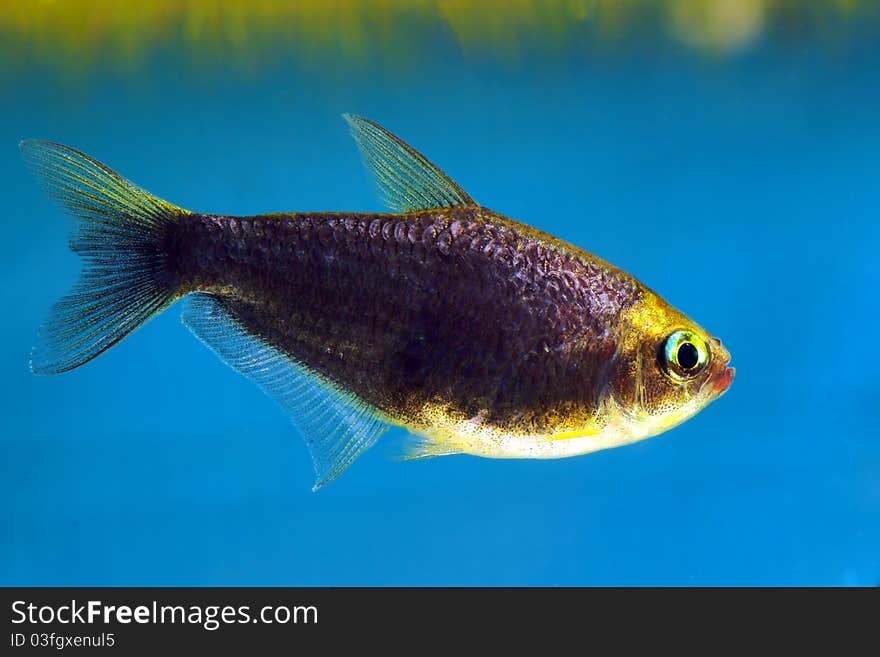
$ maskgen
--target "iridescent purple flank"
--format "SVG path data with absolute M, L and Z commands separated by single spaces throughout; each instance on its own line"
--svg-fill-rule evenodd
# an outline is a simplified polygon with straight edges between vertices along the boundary
M 490 420 L 500 426 L 516 422 L 540 429 L 547 413 L 569 402 L 595 407 L 616 351 L 619 314 L 640 298 L 640 288 L 630 276 L 611 266 L 585 260 L 547 236 L 480 207 L 459 207 L 403 214 L 357 214 L 305 213 L 238 217 L 191 215 L 184 221 L 168 222 L 162 245 L 173 286 L 181 295 L 195 290 L 222 294 L 226 308 L 252 333 L 356 393 L 361 399 L 397 416 L 406 415 L 430 401 L 440 400 L 469 415 L 490 408 Z

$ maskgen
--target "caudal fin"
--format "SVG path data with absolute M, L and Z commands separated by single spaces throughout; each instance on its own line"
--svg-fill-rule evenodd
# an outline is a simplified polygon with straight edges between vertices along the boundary
M 27 165 L 40 179 L 46 189 L 77 221 L 70 238 L 70 248 L 85 260 L 79 281 L 69 294 L 57 302 L 40 330 L 31 358 L 31 370 L 38 374 L 50 374 L 68 371 L 82 365 L 110 348 L 173 302 L 174 290 L 162 246 L 166 226 L 186 211 L 151 195 L 88 156 L 64 145 L 29 139 L 19 145 Z

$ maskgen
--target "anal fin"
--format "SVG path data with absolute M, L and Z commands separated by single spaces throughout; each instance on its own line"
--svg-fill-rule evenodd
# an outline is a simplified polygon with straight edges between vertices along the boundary
M 302 436 L 311 454 L 316 474 L 316 480 L 313 490 L 317 490 L 337 477 L 390 427 L 373 407 L 339 388 L 333 383 L 250 332 L 240 320 L 234 302 L 212 295 L 199 293 L 188 296 L 182 319 L 186 326 L 227 364 L 253 381 L 282 407 Z

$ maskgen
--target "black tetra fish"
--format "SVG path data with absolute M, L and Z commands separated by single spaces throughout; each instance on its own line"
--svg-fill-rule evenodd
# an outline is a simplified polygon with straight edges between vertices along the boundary
M 184 296 L 183 322 L 228 364 L 254 381 L 283 407 L 302 432 L 313 458 L 319 487 L 335 478 L 390 426 L 400 424 L 415 434 L 411 456 L 463 453 L 502 458 L 556 458 L 617 446 L 655 435 L 689 418 L 729 388 L 734 373 L 722 344 L 630 275 L 584 251 L 482 206 L 423 156 L 372 121 L 346 115 L 364 157 L 394 213 L 290 213 L 240 217 L 190 212 L 151 195 L 86 155 L 63 145 L 39 141 L 22 142 L 22 153 L 56 199 L 80 220 L 69 244 L 86 262 L 79 283 L 52 310 L 32 354 L 32 371 L 42 374 L 65 372 L 90 361 Z

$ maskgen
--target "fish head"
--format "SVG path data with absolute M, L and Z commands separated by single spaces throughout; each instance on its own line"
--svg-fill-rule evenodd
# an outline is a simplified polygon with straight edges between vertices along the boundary
M 623 313 L 617 352 L 611 370 L 608 388 L 613 408 L 617 408 L 627 433 L 635 440 L 657 435 L 687 420 L 726 392 L 733 381 L 735 370 L 729 366 L 730 354 L 718 339 L 650 291 L 633 308 Z

